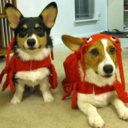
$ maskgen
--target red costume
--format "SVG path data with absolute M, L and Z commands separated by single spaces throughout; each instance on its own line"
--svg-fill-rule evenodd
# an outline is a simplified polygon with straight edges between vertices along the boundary
M 124 102 L 127 103 L 128 101 L 127 93 L 125 91 L 125 84 L 123 71 L 121 55 L 121 49 L 119 43 L 119 39 L 116 37 L 112 38 L 112 36 L 108 35 L 101 34 L 97 34 L 90 37 L 90 41 L 89 42 L 87 38 L 83 38 L 83 39 L 85 42 L 85 43 L 79 50 L 72 54 L 68 56 L 64 62 L 64 66 L 66 77 L 62 82 L 63 88 L 65 92 L 65 94 L 63 98 L 63 100 L 67 97 L 72 93 L 72 108 L 75 108 L 77 103 L 77 92 L 85 94 L 91 94 L 95 93 L 95 95 L 98 95 L 103 93 L 112 91 L 116 90 L 117 94 L 118 94 L 120 99 Z M 84 63 L 83 56 L 84 54 L 96 40 L 100 40 L 98 39 L 108 39 L 112 41 L 116 48 L 118 64 L 119 66 L 121 81 L 121 83 L 116 79 L 112 86 L 107 85 L 102 87 L 98 87 L 97 85 L 86 82 L 85 81 L 86 72 L 84 68 Z M 81 80 L 79 70 L 78 62 L 80 62 L 81 67 L 84 74 L 83 79 L 84 80 Z
M 5 67 L 0 75 L 0 84 L 5 73 L 6 75 L 7 73 L 5 84 L 4 82 L 3 89 L 2 88 L 3 92 L 8 86 L 9 84 L 11 92 L 14 93 L 14 80 L 13 82 L 14 73 L 22 71 L 28 71 L 35 70 L 41 68 L 49 68 L 50 71 L 49 80 L 50 83 L 52 88 L 54 89 L 56 88 L 58 83 L 57 82 L 57 74 L 55 70 L 54 66 L 51 62 L 50 56 L 49 56 L 43 60 L 41 61 L 35 60 L 29 61 L 25 61 L 21 60 L 18 56 L 14 54 L 9 62 L 9 54 L 13 44 L 14 44 L 15 40 L 13 39 L 8 49 L 8 52 L 6 60 L 6 67 Z

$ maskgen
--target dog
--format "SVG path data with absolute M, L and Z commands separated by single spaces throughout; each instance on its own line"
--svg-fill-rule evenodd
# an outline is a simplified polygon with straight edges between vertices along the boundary
M 7 62 L 5 68 L 2 72 L 0 76 L 1 81 L 4 74 L 6 73 L 7 75 L 6 80 L 3 86 L 3 90 L 5 90 L 9 84 L 12 94 L 14 91 L 14 84 L 15 86 L 15 92 L 13 97 L 11 101 L 12 104 L 16 104 L 20 103 L 22 99 L 25 86 L 26 85 L 33 88 L 38 85 L 39 85 L 45 102 L 51 102 L 55 101 L 50 91 L 51 86 L 53 89 L 57 87 L 57 75 L 54 67 L 51 63 L 51 59 L 50 59 L 49 55 L 52 51 L 53 46 L 52 41 L 50 37 L 50 31 L 53 26 L 54 26 L 58 11 L 56 2 L 51 2 L 51 3 L 47 5 L 38 17 L 34 17 L 28 18 L 23 16 L 19 10 L 11 4 L 7 3 L 5 6 L 5 14 L 10 26 L 14 32 L 14 36 L 15 36 L 9 47 L 13 49 L 14 53 L 9 63 L 7 58 L 6 60 L 8 63 Z M 10 52 L 9 49 L 8 52 Z
M 85 114 L 87 115 L 89 123 L 92 127 L 98 128 L 102 128 L 105 124 L 102 118 L 98 113 L 96 107 L 103 107 L 111 103 L 117 110 L 119 117 L 124 120 L 128 120 L 128 108 L 126 108 L 123 102 L 127 103 L 128 101 L 127 93 L 124 90 L 124 79 L 121 58 L 121 53 L 120 42 L 118 38 L 110 35 L 99 34 L 93 35 L 88 38 L 82 38 L 73 37 L 68 35 L 64 35 L 62 36 L 62 40 L 66 46 L 70 49 L 75 52 L 68 56 L 64 62 L 64 66 L 66 77 L 62 82 L 63 88 L 65 92 L 65 96 L 61 99 L 65 100 L 64 99 L 72 94 L 72 108 L 76 108 L 76 104 L 80 110 Z M 119 67 L 122 83 L 119 82 L 116 77 L 116 71 L 118 65 Z

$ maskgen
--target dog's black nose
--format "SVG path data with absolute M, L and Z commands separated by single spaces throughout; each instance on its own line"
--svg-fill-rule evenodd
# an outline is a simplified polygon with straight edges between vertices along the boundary
M 112 73 L 113 69 L 112 65 L 105 65 L 103 68 L 104 72 L 107 73 L 107 74 Z
M 35 39 L 29 39 L 28 38 L 27 43 L 30 47 L 34 46 L 36 42 Z

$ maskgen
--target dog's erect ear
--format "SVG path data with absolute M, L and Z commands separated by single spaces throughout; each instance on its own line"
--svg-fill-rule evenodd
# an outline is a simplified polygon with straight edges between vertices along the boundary
M 64 35 L 61 37 L 64 43 L 67 47 L 73 51 L 78 51 L 83 44 L 85 44 L 84 40 L 80 38 L 73 37 L 68 35 Z
M 53 27 L 57 16 L 57 10 L 58 12 L 57 7 L 57 6 L 55 2 L 51 2 L 53 3 L 48 4 L 45 8 L 40 15 L 43 17 L 43 20 L 45 24 L 48 28 L 52 28 Z
M 11 4 L 7 3 L 5 6 L 5 13 L 6 17 L 9 22 L 10 27 L 13 29 L 15 29 L 18 25 L 20 21 L 20 18 L 22 15 L 18 9 L 14 6 Z

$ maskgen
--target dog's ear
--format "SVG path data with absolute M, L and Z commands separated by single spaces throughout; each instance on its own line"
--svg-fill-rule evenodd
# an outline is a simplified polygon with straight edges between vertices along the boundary
M 64 35 L 61 37 L 64 43 L 67 47 L 73 51 L 78 51 L 83 44 L 85 44 L 84 40 L 80 38 L 73 37 L 68 35 Z
M 40 15 L 41 17 L 42 15 L 43 21 L 48 28 L 52 28 L 54 26 L 57 15 L 58 9 L 57 8 L 57 4 L 55 2 L 51 2 L 51 3 L 47 5 Z
M 16 29 L 16 28 L 18 25 L 20 21 L 20 17 L 22 16 L 21 12 L 14 6 L 11 4 L 7 3 L 5 6 L 5 13 L 6 17 L 9 22 L 9 24 L 12 29 Z

